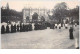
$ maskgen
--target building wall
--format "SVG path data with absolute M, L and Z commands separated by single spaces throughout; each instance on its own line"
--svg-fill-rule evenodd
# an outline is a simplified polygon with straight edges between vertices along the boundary
M 46 18 L 46 11 L 47 13 L 46 9 L 39 9 L 35 8 L 35 9 L 28 8 L 24 8 L 23 11 L 23 22 L 26 22 L 26 17 L 29 16 L 29 19 L 32 20 L 32 15 L 36 12 L 38 14 L 38 18 L 40 21 L 41 16 L 45 16 L 43 17 Z

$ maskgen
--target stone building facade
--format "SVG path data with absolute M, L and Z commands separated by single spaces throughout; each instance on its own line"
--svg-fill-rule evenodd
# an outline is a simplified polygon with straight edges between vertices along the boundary
M 38 16 L 38 20 L 41 20 L 42 15 L 45 19 L 46 21 L 48 17 L 47 14 L 47 9 L 43 9 L 35 8 L 25 8 L 21 11 L 23 11 L 23 21 L 24 23 L 29 21 L 33 21 L 32 20 L 33 17 L 32 17 L 36 12 Z M 27 19 L 28 18 L 30 19 Z

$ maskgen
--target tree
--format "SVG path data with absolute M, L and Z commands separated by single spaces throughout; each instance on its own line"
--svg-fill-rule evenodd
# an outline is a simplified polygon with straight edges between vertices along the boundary
M 69 10 L 70 14 L 70 17 L 74 16 L 75 17 L 77 18 L 75 19 L 79 19 L 79 6 L 76 6 L 76 8 Z
M 3 6 L 1 9 L 1 22 L 5 22 L 12 21 L 21 21 L 23 17 L 22 15 L 23 13 L 22 12 L 18 12 L 12 9 L 3 9 Z
M 64 2 L 60 3 L 58 3 L 54 8 L 54 15 L 57 20 L 59 20 L 59 24 L 60 22 L 62 27 L 63 22 L 63 20 L 66 16 L 67 12 L 67 4 Z
M 76 8 L 70 9 L 66 12 L 68 12 L 67 15 L 68 16 L 70 20 L 68 20 L 72 23 L 70 24 L 74 24 L 73 21 L 74 20 L 76 21 L 74 22 L 79 22 L 79 6 L 76 6 Z

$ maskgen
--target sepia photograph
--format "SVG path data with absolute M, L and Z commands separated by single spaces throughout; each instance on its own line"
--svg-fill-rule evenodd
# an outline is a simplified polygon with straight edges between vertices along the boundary
M 77 1 L 29 1 L 25 0 L 27 1 L 1 1 L 1 48 L 4 49 L 79 49 L 79 2 Z

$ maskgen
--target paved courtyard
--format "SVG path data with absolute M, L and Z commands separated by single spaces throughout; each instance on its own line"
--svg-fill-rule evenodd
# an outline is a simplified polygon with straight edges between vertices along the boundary
M 1 44 L 3 49 L 75 49 L 74 43 L 75 45 L 75 40 L 74 39 L 72 40 L 69 39 L 69 29 L 70 28 L 66 29 L 64 27 L 61 29 L 52 29 L 48 28 L 44 30 L 35 30 L 27 32 L 19 32 L 6 34 L 2 34 L 1 36 L 1 40 L 2 44 Z

